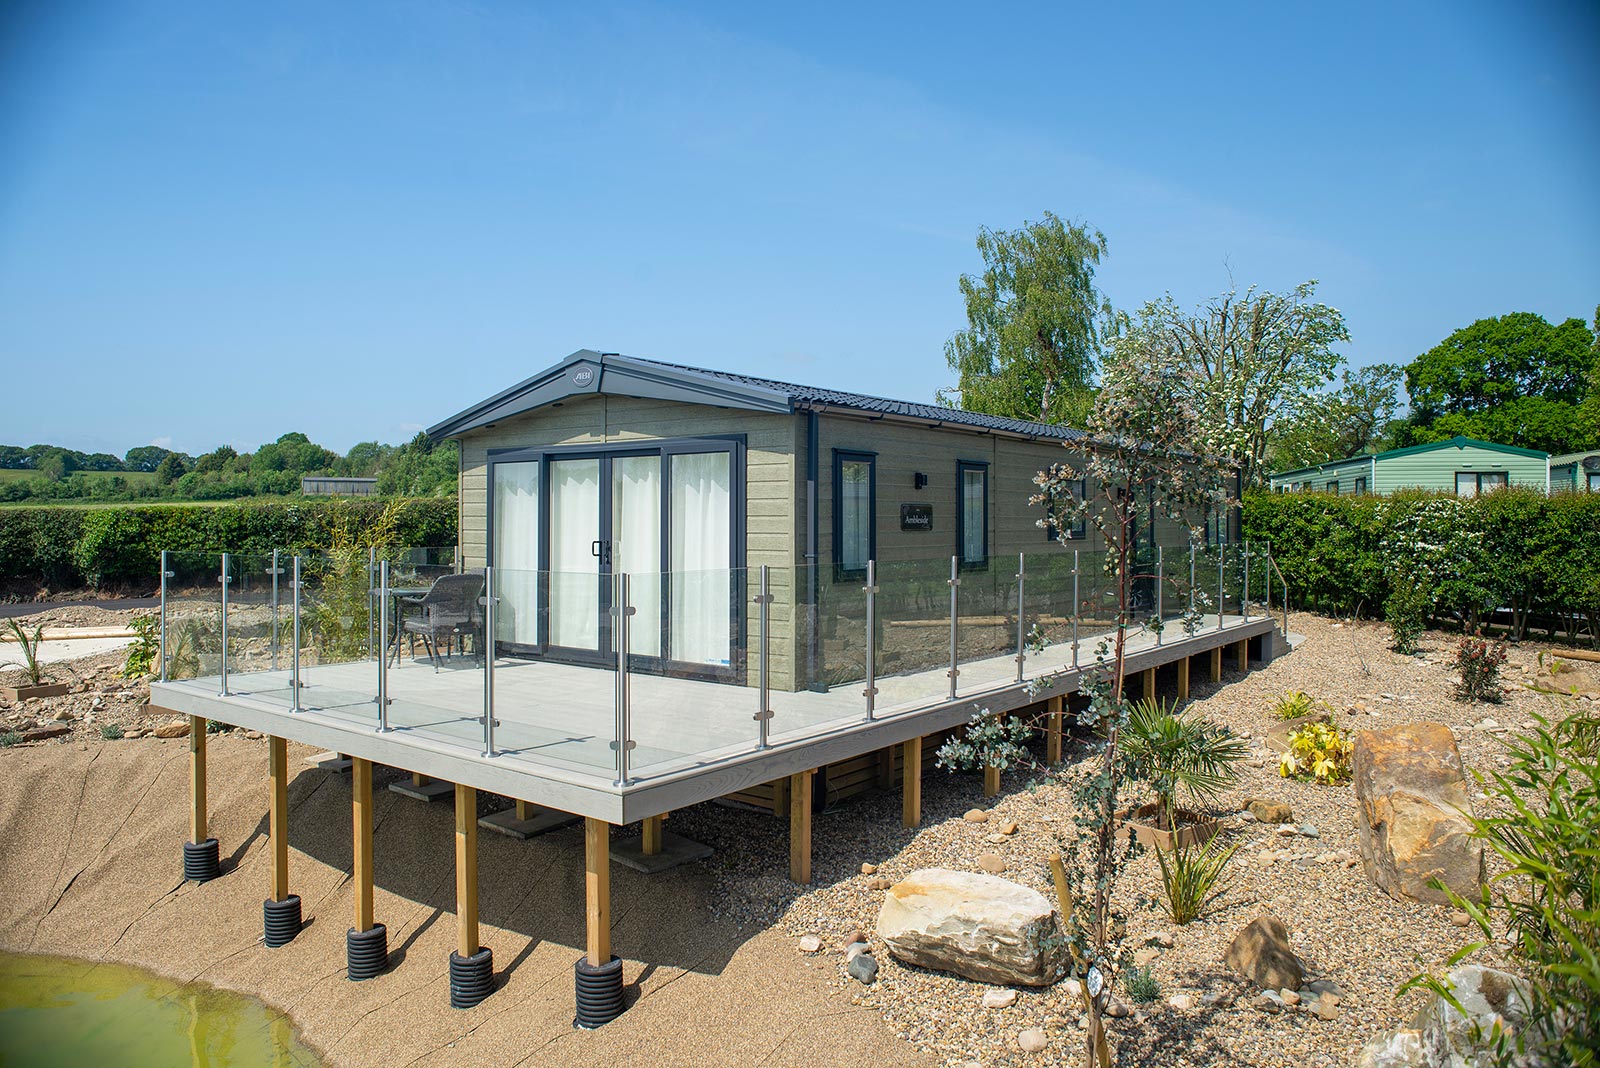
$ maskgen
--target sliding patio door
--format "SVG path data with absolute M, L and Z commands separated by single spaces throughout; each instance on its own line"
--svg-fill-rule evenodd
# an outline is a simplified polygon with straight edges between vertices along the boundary
M 522 450 L 493 458 L 493 561 L 497 568 L 513 570 L 497 581 L 502 591 L 501 611 L 512 615 L 498 630 L 516 654 L 600 664 L 614 663 L 619 642 L 612 610 L 618 574 L 629 576 L 631 669 L 698 676 L 737 677 L 742 661 L 742 450 L 737 442 L 693 438 L 642 448 Z

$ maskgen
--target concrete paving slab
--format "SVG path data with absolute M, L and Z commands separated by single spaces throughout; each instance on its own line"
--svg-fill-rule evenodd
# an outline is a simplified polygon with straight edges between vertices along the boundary
M 568 813 L 535 807 L 533 816 L 528 819 L 519 819 L 514 807 L 479 818 L 479 827 L 516 839 L 526 840 L 578 822 L 579 817 Z
M 610 852 L 611 860 L 631 869 L 648 874 L 653 874 L 709 857 L 713 851 L 712 847 L 667 831 L 663 831 L 661 852 L 649 855 L 643 852 L 642 835 L 612 842 Z

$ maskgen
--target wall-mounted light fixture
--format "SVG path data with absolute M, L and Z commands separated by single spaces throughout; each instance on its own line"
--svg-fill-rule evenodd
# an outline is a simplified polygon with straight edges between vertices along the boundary
M 928 477 L 925 473 L 919 472 L 914 473 L 914 487 L 919 490 L 926 488 L 928 484 Z

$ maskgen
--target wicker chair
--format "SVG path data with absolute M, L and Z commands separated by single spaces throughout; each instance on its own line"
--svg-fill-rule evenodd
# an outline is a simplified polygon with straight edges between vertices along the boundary
M 441 576 L 423 597 L 416 601 L 418 612 L 403 622 L 403 630 L 410 638 L 414 657 L 415 641 L 420 637 L 437 672 L 441 643 L 447 652 L 452 644 L 470 635 L 474 639 L 474 650 L 482 649 L 482 621 L 480 601 L 484 593 L 485 579 L 481 571 Z

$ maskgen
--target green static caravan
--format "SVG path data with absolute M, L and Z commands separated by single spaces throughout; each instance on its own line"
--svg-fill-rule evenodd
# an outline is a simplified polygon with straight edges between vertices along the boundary
M 1549 461 L 1551 492 L 1600 492 L 1600 449 L 1583 452 L 1552 456 Z
M 867 565 L 875 566 L 877 624 L 904 646 L 877 650 L 885 671 L 927 668 L 959 639 L 963 660 L 989 640 L 996 654 L 1016 652 L 1016 573 L 1025 563 L 1030 618 L 1070 618 L 1074 551 L 1083 556 L 1084 589 L 1104 590 L 1098 532 L 1083 526 L 1061 538 L 1041 525 L 1047 510 L 1031 501 L 1038 471 L 1081 458 L 1089 443 L 1080 430 L 580 349 L 561 362 L 429 429 L 433 437 L 459 440 L 460 557 L 464 568 L 495 568 L 500 651 L 523 657 L 602 666 L 617 663 L 619 575 L 629 576 L 629 670 L 754 686 L 753 651 L 760 649 L 759 581 L 764 567 L 772 599 L 766 604 L 768 679 L 774 689 L 803 690 L 847 683 L 863 661 Z M 1140 534 L 1149 555 L 1182 553 L 1186 573 L 1190 527 L 1237 540 L 1238 516 L 1176 523 L 1152 508 Z M 960 634 L 949 635 L 952 570 L 960 580 Z M 1034 598 L 1061 600 L 1033 611 Z
M 1551 462 L 1548 453 L 1460 437 L 1376 454 L 1361 455 L 1271 475 L 1270 486 L 1276 492 L 1326 492 L 1344 495 L 1368 493 L 1386 494 L 1403 489 L 1415 488 L 1470 496 L 1513 485 L 1531 487 L 1549 492 L 1551 484 Z

